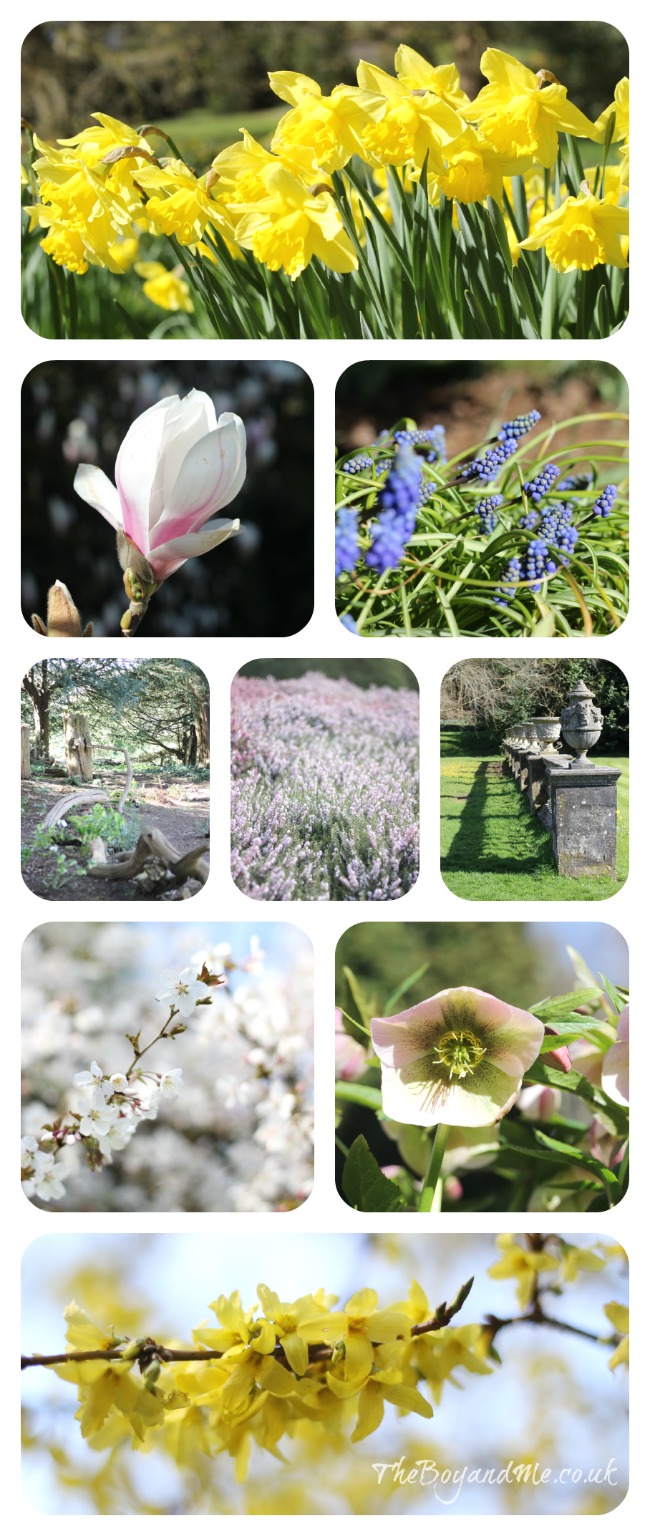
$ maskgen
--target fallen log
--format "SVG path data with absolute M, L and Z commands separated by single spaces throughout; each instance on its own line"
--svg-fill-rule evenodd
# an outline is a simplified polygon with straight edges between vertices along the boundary
M 109 799 L 107 792 L 102 790 L 80 790 L 72 791 L 58 800 L 46 815 L 41 824 L 41 829 L 46 830 L 54 826 L 61 820 L 74 808 L 81 805 L 102 802 L 107 803 Z
M 164 884 L 169 889 L 180 886 L 191 878 L 203 886 L 208 878 L 209 868 L 208 854 L 204 848 L 198 847 L 183 854 L 172 844 L 158 828 L 152 827 L 141 833 L 134 849 L 116 855 L 109 862 L 106 858 L 106 849 L 99 838 L 93 845 L 93 863 L 85 872 L 92 878 L 127 881 L 147 871 L 154 865 L 162 866 L 161 877 Z

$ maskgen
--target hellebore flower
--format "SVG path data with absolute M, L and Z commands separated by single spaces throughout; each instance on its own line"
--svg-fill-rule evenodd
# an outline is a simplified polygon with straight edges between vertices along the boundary
M 611 1099 L 618 1103 L 625 1104 L 629 1103 L 629 1004 L 621 1012 L 618 1021 L 616 1040 L 604 1057 L 602 1065 L 602 1087 Z
M 246 473 L 246 441 L 244 424 L 238 416 L 228 412 L 217 418 L 209 395 L 193 389 L 182 401 L 178 396 L 165 397 L 136 418 L 123 440 L 116 461 L 117 490 L 101 469 L 85 464 L 79 466 L 73 483 L 78 494 L 105 517 L 117 532 L 121 563 L 133 566 L 146 582 L 161 583 L 189 559 L 205 553 L 239 531 L 239 520 L 221 519 L 208 523 L 213 514 L 230 503 L 242 488 Z M 125 548 L 120 551 L 120 535 Z
M 431 1126 L 437 1124 L 468 1126 L 490 1125 L 501 1119 L 514 1104 L 525 1072 L 538 1057 L 544 1034 L 543 1024 L 531 1014 L 470 986 L 445 990 L 396 1016 L 371 1020 L 372 1041 L 382 1066 L 382 1103 L 385 1114 L 401 1123 Z
M 356 1079 L 363 1075 L 368 1065 L 368 1057 L 363 1045 L 346 1032 L 340 1008 L 335 1009 L 335 1064 L 337 1077 L 344 1081 Z

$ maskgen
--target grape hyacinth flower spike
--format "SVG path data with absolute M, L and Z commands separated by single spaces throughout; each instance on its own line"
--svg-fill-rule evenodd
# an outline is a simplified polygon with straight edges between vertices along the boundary
M 413 535 L 420 498 L 422 475 L 422 463 L 410 444 L 399 444 L 395 456 L 394 462 L 379 496 L 379 512 L 371 531 L 371 546 L 366 555 L 366 564 L 380 574 L 396 567 L 402 559 L 406 545 Z
M 243 420 L 228 411 L 217 419 L 211 397 L 194 389 L 186 397 L 166 396 L 135 419 L 125 437 L 117 455 L 115 487 L 100 468 L 81 463 L 74 480 L 76 492 L 116 529 L 118 557 L 130 606 L 120 622 L 125 635 L 134 635 L 156 590 L 185 562 L 212 549 L 239 531 L 239 519 L 208 520 L 236 497 L 246 477 L 246 435 Z

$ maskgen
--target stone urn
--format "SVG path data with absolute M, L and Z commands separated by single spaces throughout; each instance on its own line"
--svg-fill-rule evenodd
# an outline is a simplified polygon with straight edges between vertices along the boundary
M 555 754 L 557 750 L 556 744 L 559 740 L 561 733 L 560 717 L 533 717 L 533 723 L 535 727 L 537 738 L 540 744 L 540 750 L 543 755 Z
M 523 745 L 525 750 L 535 755 L 540 752 L 540 744 L 537 735 L 535 723 L 533 720 L 523 722 L 526 739 Z
M 587 751 L 596 745 L 602 733 L 603 723 L 602 711 L 593 701 L 593 695 L 582 680 L 569 693 L 567 703 L 560 716 L 562 736 L 567 744 L 576 754 L 570 765 L 572 769 L 587 769 L 595 766 L 587 759 Z
M 527 741 L 526 731 L 522 723 L 514 725 L 511 729 L 511 735 L 516 748 L 520 751 L 524 749 Z

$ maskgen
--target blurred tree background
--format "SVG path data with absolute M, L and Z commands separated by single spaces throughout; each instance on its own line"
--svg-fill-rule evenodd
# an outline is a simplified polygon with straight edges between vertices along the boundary
M 424 964 L 427 970 L 399 998 L 400 1011 L 448 986 L 469 985 L 505 998 L 512 1005 L 527 1008 L 535 1000 L 559 990 L 571 980 L 571 968 L 549 934 L 540 935 L 532 926 L 516 922 L 478 923 L 381 922 L 356 924 L 344 933 L 338 943 L 336 955 L 337 1004 L 356 1017 L 354 1002 L 349 996 L 345 973 L 346 966 L 356 975 L 376 1012 L 380 1015 L 390 994 Z
M 243 488 L 225 515 L 240 517 L 243 531 L 223 546 L 182 566 L 157 592 L 140 631 L 141 636 L 290 635 L 307 624 L 313 609 L 313 390 L 309 377 L 293 363 L 268 361 L 66 361 L 42 363 L 28 374 L 23 384 L 22 491 L 22 608 L 28 624 L 32 612 L 44 613 L 47 590 L 57 578 L 68 586 L 85 622 L 92 618 L 96 635 L 116 635 L 126 603 L 112 532 L 107 522 L 76 495 L 73 485 L 77 465 L 83 461 L 101 467 L 112 481 L 118 448 L 134 418 L 162 398 L 200 388 L 211 396 L 217 412 L 237 411 L 246 425 L 248 474 Z
M 606 363 L 579 361 L 490 362 L 458 360 L 438 362 L 383 358 L 351 365 L 339 378 L 336 389 L 337 453 L 366 445 L 403 416 L 412 417 L 421 428 L 442 422 L 446 431 L 449 458 L 494 435 L 502 421 L 534 408 L 542 413 L 541 427 L 550 427 L 554 421 L 602 410 L 628 412 L 628 389 L 623 373 Z M 559 432 L 552 439 L 555 450 L 598 437 L 627 440 L 627 421 L 603 421 L 595 435 L 593 422 L 585 422 Z
M 241 668 L 239 675 L 255 677 L 270 677 L 276 679 L 297 678 L 315 670 L 329 678 L 344 678 L 359 687 L 384 686 L 418 691 L 419 687 L 415 674 L 402 663 L 387 659 L 307 659 L 277 658 L 251 661 Z
M 611 662 L 593 659 L 548 660 L 531 657 L 524 659 L 470 659 L 457 663 L 446 673 L 441 686 L 441 719 L 443 755 L 445 730 L 455 725 L 463 728 L 463 752 L 483 754 L 487 736 L 490 750 L 494 751 L 504 729 L 513 724 L 543 713 L 558 715 L 566 703 L 569 691 L 582 679 L 591 690 L 604 718 L 603 732 L 598 745 L 598 753 L 628 752 L 629 710 L 629 688 L 624 673 Z M 459 750 L 455 737 L 452 751 Z
M 66 660 L 49 657 L 35 664 L 25 676 L 21 691 L 21 720 L 32 729 L 32 762 L 48 764 L 51 753 L 63 753 L 64 714 L 71 708 L 87 715 L 95 746 L 113 745 L 126 748 L 137 763 L 206 768 L 210 759 L 209 720 L 209 686 L 203 671 L 184 659 L 118 659 L 96 658 Z
M 242 121 L 260 137 L 270 133 L 284 108 L 269 89 L 268 70 L 295 70 L 317 78 L 325 92 L 340 82 L 354 83 L 357 62 L 363 58 L 391 72 L 396 46 L 406 42 L 436 64 L 456 61 L 464 88 L 472 98 L 484 82 L 479 66 L 483 49 L 492 45 L 517 56 L 532 69 L 548 68 L 560 78 L 576 105 L 593 118 L 611 102 L 617 80 L 628 72 L 628 50 L 624 37 L 613 25 L 588 21 L 309 21 L 160 21 L 150 20 L 52 21 L 33 28 L 22 45 L 23 114 L 42 137 L 69 136 L 84 126 L 90 114 L 99 110 L 135 124 L 175 122 L 174 132 L 183 153 L 203 164 L 236 135 Z

